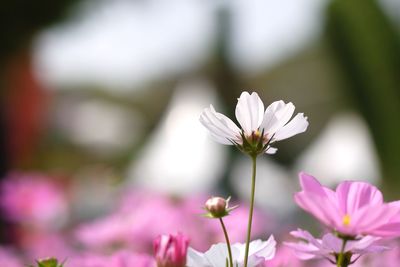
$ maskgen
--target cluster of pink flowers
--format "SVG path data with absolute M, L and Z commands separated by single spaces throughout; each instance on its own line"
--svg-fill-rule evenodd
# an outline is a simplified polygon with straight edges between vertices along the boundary
M 190 243 L 193 248 L 204 251 L 211 244 L 223 241 L 223 235 L 215 223 L 201 216 L 202 211 L 199 204 L 205 202 L 207 198 L 202 196 L 187 197 L 180 199 L 166 195 L 145 190 L 132 189 L 123 191 L 120 199 L 110 213 L 92 221 L 80 222 L 65 222 L 67 212 L 71 209 L 68 195 L 54 178 L 44 175 L 18 172 L 14 172 L 3 179 L 0 188 L 2 203 L 1 207 L 9 222 L 7 233 L 11 235 L 15 243 L 12 250 L 0 246 L 0 266 L 19 267 L 25 266 L 39 258 L 56 257 L 61 261 L 66 260 L 64 267 L 122 267 L 129 266 L 142 267 L 155 266 L 156 262 L 153 256 L 153 242 L 161 233 L 179 233 L 190 238 Z M 231 230 L 233 242 L 242 242 L 246 227 L 246 217 L 248 213 L 248 205 L 241 204 L 226 221 L 227 226 Z M 274 227 L 272 218 L 259 210 L 255 210 L 254 234 L 260 236 Z M 42 212 L 46 217 L 46 221 L 40 216 Z
M 199 203 L 204 203 L 207 198 L 203 196 L 187 197 L 180 199 L 174 198 L 163 194 L 142 190 L 133 190 L 125 192 L 122 196 L 121 199 L 111 213 L 96 220 L 78 225 L 74 231 L 74 235 L 77 241 L 82 245 L 92 250 L 101 251 L 108 251 L 110 248 L 121 247 L 129 248 L 135 251 L 144 252 L 150 251 L 153 245 L 153 241 L 160 233 L 176 233 L 180 232 L 190 237 L 190 242 L 192 247 L 202 250 L 208 248 L 210 244 L 223 241 L 223 234 L 215 223 L 200 216 L 201 212 Z M 236 242 L 243 242 L 243 234 L 246 230 L 246 218 L 248 211 L 248 207 L 242 203 L 226 221 L 226 225 L 231 229 L 232 236 L 232 240 Z M 271 230 L 274 226 L 272 218 L 260 210 L 256 210 L 254 228 L 255 235 L 260 236 L 266 231 Z

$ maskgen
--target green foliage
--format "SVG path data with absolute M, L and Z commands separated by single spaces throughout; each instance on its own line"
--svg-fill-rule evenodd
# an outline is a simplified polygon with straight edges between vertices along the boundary
M 327 32 L 339 64 L 349 84 L 349 90 L 348 95 L 358 107 L 369 125 L 380 157 L 383 174 L 385 194 L 397 199 L 399 195 L 398 189 L 400 185 L 400 166 L 399 162 L 400 154 L 400 122 L 399 118 L 400 110 L 400 93 L 399 89 L 400 79 L 400 41 L 395 28 L 384 14 L 376 0 L 333 0 L 328 10 Z

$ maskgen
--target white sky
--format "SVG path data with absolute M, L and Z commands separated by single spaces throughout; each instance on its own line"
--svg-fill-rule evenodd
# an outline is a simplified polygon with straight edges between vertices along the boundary
M 188 71 L 200 66 L 208 59 L 215 38 L 216 28 L 216 9 L 225 3 L 229 3 L 233 16 L 233 31 L 231 43 L 232 60 L 243 71 L 256 71 L 262 67 L 268 67 L 298 51 L 317 36 L 322 25 L 321 14 L 327 0 L 240 0 L 224 1 L 170 0 L 133 1 L 123 0 L 107 1 L 92 1 L 83 6 L 81 12 L 68 22 L 45 32 L 38 38 L 35 54 L 38 75 L 46 82 L 56 87 L 61 85 L 73 86 L 85 84 L 96 84 L 117 89 L 124 89 L 153 80 L 162 79 L 171 75 Z

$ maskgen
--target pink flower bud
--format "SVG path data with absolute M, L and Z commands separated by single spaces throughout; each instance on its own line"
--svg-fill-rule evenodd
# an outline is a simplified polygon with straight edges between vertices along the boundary
M 155 256 L 157 264 L 157 267 L 186 267 L 186 262 L 187 250 L 189 243 L 189 239 L 181 234 L 179 233 L 175 235 L 160 235 L 155 239 L 153 244 Z
M 218 218 L 222 217 L 226 215 L 227 215 L 227 205 L 228 201 L 223 198 L 219 197 L 211 197 L 211 198 L 207 200 L 205 204 L 205 208 L 213 217 Z

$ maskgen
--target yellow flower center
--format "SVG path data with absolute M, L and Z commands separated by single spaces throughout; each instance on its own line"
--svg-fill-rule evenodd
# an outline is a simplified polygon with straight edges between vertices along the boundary
M 261 132 L 258 130 L 254 131 L 253 130 L 253 135 L 255 139 L 257 139 L 261 137 Z
M 350 215 L 346 214 L 343 218 L 343 225 L 345 226 L 349 226 L 351 221 L 351 219 Z

